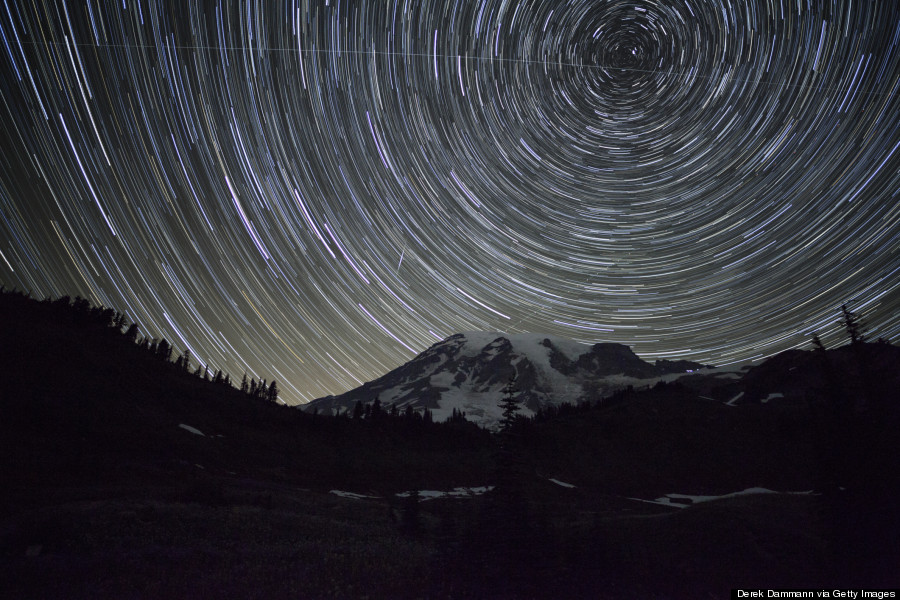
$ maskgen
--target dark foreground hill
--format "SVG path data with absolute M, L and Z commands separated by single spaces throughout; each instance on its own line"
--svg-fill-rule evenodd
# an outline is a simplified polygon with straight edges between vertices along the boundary
M 225 383 L 213 383 L 135 343 L 115 314 L 65 302 L 38 302 L 8 292 L 0 295 L 1 410 L 0 597 L 33 598 L 560 598 L 726 598 L 731 587 L 896 586 L 898 556 L 898 386 L 900 350 L 887 344 L 863 344 L 822 353 L 784 353 L 731 380 L 687 379 L 543 413 L 498 437 L 458 418 L 438 424 L 416 416 L 370 411 L 359 419 L 313 415 L 251 396 Z

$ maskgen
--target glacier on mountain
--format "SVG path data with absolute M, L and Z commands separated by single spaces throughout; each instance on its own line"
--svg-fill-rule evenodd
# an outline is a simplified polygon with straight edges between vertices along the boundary
M 507 384 L 513 376 L 522 404 L 522 414 L 529 417 L 542 407 L 552 404 L 571 403 L 602 397 L 629 386 L 639 387 L 651 385 L 673 373 L 702 368 L 698 363 L 658 361 L 656 365 L 643 361 L 626 346 L 612 343 L 587 344 L 556 336 L 540 334 L 505 334 L 497 332 L 470 331 L 454 335 L 433 345 L 412 360 L 377 379 L 340 395 L 313 400 L 305 409 L 333 415 L 352 411 L 357 401 L 367 405 L 378 399 L 383 408 L 429 410 L 436 421 L 447 420 L 456 411 L 465 413 L 468 419 L 488 427 L 494 427 L 501 417 L 499 404 Z

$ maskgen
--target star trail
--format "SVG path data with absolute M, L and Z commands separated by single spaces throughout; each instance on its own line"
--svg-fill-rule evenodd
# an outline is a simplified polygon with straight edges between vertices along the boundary
M 436 341 L 460 331 L 546 332 L 584 342 L 625 342 L 643 357 L 736 363 L 807 345 L 814 331 L 829 345 L 843 343 L 837 308 L 844 302 L 864 316 L 872 336 L 898 340 L 900 324 L 900 5 L 891 0 L 521 1 L 385 0 L 262 2 L 140 1 L 4 2 L 1 12 L 0 282 L 40 297 L 80 296 L 127 313 L 148 336 L 165 338 L 212 368 L 277 381 L 284 401 L 295 404 L 358 386 L 407 361 Z

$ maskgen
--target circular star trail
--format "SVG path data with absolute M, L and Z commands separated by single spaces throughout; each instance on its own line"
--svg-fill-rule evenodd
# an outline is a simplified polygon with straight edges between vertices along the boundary
M 900 13 L 897 2 L 731 1 L 460 1 L 144 2 L 22 3 L 5 0 L 1 12 L 0 282 L 41 297 L 78 294 L 126 312 L 149 336 L 162 337 L 214 369 L 277 380 L 284 400 L 293 404 L 354 387 L 399 365 L 438 340 L 459 331 L 547 332 L 585 342 L 624 342 L 645 358 L 685 358 L 722 365 L 807 345 L 813 331 L 831 345 L 841 342 L 836 309 L 844 302 L 865 316 L 872 334 L 896 340 L 900 329 Z

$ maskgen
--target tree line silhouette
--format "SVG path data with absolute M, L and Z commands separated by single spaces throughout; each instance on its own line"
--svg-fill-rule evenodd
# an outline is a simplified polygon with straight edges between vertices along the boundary
M 127 315 L 108 307 L 93 305 L 86 297 L 65 295 L 54 300 L 46 297 L 41 303 L 48 305 L 63 318 L 69 319 L 77 325 L 98 327 L 118 334 L 156 358 L 178 370 L 213 384 L 236 388 L 230 374 L 195 360 L 189 348 L 180 353 L 167 339 L 140 335 L 140 324 L 129 321 Z M 516 419 L 520 424 L 545 422 L 611 406 L 623 402 L 636 393 L 649 390 L 684 390 L 684 386 L 678 381 L 669 382 L 661 381 L 649 387 L 635 388 L 630 386 L 600 397 L 588 398 L 576 403 L 566 402 L 541 406 L 530 418 L 517 413 Z M 854 365 L 866 402 L 876 406 L 882 401 L 872 389 L 872 379 L 865 376 L 869 368 L 867 354 L 868 338 L 867 327 L 859 314 L 851 311 L 845 303 L 840 310 L 840 323 L 847 335 L 854 358 Z M 848 395 L 845 388 L 848 377 L 829 362 L 826 347 L 815 333 L 812 337 L 812 345 L 822 367 L 827 389 L 819 390 L 818 397 L 826 399 L 825 406 L 814 407 L 820 412 L 827 411 L 831 413 L 829 421 L 835 423 L 845 420 L 837 414 L 847 409 Z M 402 408 L 395 404 L 385 406 L 376 395 L 373 401 L 357 401 L 352 409 L 339 412 L 335 416 L 361 421 L 377 422 L 383 419 L 402 418 L 408 421 L 434 422 L 433 412 L 426 408 L 418 410 L 408 405 Z M 252 399 L 278 403 L 279 389 L 276 381 L 258 380 L 244 373 L 238 389 Z M 447 423 L 469 423 L 464 412 L 454 408 Z M 0 285 L 0 295 L 31 299 L 30 293 L 7 289 Z M 882 337 L 876 343 L 888 343 Z
M 94 305 L 87 299 L 77 295 L 74 299 L 67 295 L 55 299 L 45 298 L 42 302 L 61 318 L 66 319 L 79 326 L 104 329 L 114 334 L 122 335 L 125 339 L 164 363 L 172 365 L 174 369 L 194 376 L 215 385 L 221 385 L 234 388 L 231 377 L 221 369 L 211 370 L 209 363 L 192 365 L 192 356 L 189 348 L 178 354 L 175 347 L 166 339 L 146 336 L 140 336 L 140 324 L 129 321 L 127 315 L 108 307 Z M 245 372 L 239 389 L 251 398 L 273 402 L 278 402 L 279 389 L 275 380 L 268 383 L 265 378 L 258 381 L 254 378 L 248 379 Z M 24 300 L 31 300 L 30 294 L 15 290 L 9 291 L 0 285 L 0 294 L 12 298 L 18 297 Z

